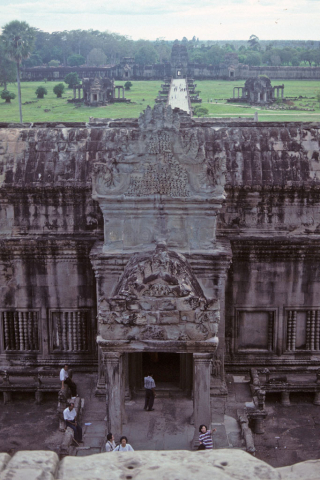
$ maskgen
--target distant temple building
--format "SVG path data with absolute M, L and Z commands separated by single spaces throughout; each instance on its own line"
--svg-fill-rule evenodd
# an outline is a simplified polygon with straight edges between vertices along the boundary
M 82 102 L 86 105 L 91 106 L 103 106 L 110 103 L 121 102 L 129 102 L 131 101 L 124 96 L 124 86 L 114 86 L 114 80 L 106 78 L 97 78 L 84 78 L 82 83 L 73 87 L 73 99 L 69 101 L 76 103 Z
M 266 76 L 261 76 L 257 78 L 250 78 L 246 80 L 244 87 L 236 86 L 233 89 L 233 97 L 227 100 L 229 102 L 242 102 L 254 104 L 263 104 L 272 103 L 278 98 L 284 99 L 284 85 L 271 86 L 271 80 Z

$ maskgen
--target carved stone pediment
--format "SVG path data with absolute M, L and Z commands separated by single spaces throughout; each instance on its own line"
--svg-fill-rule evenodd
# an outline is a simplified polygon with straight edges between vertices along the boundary
M 154 252 L 150 253 L 133 255 L 128 263 L 117 287 L 115 292 L 115 296 L 129 299 L 136 299 L 143 296 L 158 297 L 163 297 L 167 296 L 176 298 L 181 297 L 193 298 L 204 301 L 204 296 L 201 288 L 191 270 L 191 268 L 183 256 L 172 251 L 168 251 L 166 246 L 159 244 Z
M 217 333 L 220 320 L 220 310 L 219 301 L 206 299 L 200 286 L 190 266 L 184 256 L 173 251 L 168 250 L 164 244 L 159 244 L 154 251 L 132 255 L 111 298 L 101 298 L 99 304 L 99 321 L 101 325 L 101 332 L 105 332 L 106 337 L 113 340 L 121 339 L 141 341 L 147 340 L 204 341 L 208 340 Z

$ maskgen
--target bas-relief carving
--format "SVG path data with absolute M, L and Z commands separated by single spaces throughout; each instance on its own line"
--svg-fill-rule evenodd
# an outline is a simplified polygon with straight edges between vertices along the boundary
M 180 198 L 196 196 L 213 198 L 223 196 L 226 170 L 226 160 L 224 152 L 217 152 L 213 159 L 207 160 L 205 154 L 205 143 L 200 130 L 180 129 L 180 115 L 172 111 L 170 106 L 156 105 L 153 110 L 149 107 L 139 117 L 139 132 L 129 138 L 128 134 L 123 132 L 122 136 L 114 139 L 115 146 L 109 145 L 115 154 L 113 159 L 105 159 L 96 163 L 94 167 L 93 184 L 93 196 L 100 201 L 102 198 L 120 194 L 126 197 L 140 197 L 158 195 Z
M 220 312 L 219 301 L 206 299 L 198 282 L 184 256 L 175 252 L 167 250 L 166 245 L 158 245 L 155 251 L 141 254 L 134 254 L 129 261 L 121 277 L 112 297 L 107 300 L 101 291 L 98 309 L 101 333 L 103 337 L 112 340 L 120 339 L 135 340 L 165 340 L 188 341 L 207 341 L 217 333 L 220 320 Z

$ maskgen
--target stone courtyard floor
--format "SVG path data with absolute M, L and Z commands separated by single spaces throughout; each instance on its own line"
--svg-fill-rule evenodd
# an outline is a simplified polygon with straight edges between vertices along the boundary
M 283 408 L 280 403 L 280 398 L 275 395 L 267 397 L 266 407 L 268 414 L 265 424 L 265 434 L 255 435 L 256 457 L 277 468 L 310 459 L 320 458 L 320 407 L 313 405 L 311 395 L 292 395 L 292 406 Z M 143 407 L 143 397 L 138 397 L 126 403 L 127 422 L 124 426 L 123 432 L 136 450 L 166 450 L 185 449 L 189 451 L 195 428 L 189 423 L 192 412 L 192 401 L 169 394 L 164 397 L 157 396 L 153 412 L 144 412 Z M 33 395 L 16 396 L 12 404 L 0 405 L 0 451 L 12 454 L 19 450 L 53 450 L 58 452 L 63 433 L 58 432 L 57 407 L 56 395 L 48 395 L 41 406 L 35 405 Z M 84 434 L 84 443 L 82 447 L 75 449 L 74 454 L 81 456 L 103 451 L 105 431 L 105 401 L 103 397 L 95 397 L 95 375 L 78 375 L 74 377 L 78 384 L 80 396 L 85 398 L 85 405 L 82 422 Z M 215 448 L 244 448 L 236 418 L 236 410 L 243 409 L 244 403 L 251 400 L 248 378 L 228 375 L 226 379 L 229 391 L 226 415 L 215 422 L 216 433 L 214 437 Z

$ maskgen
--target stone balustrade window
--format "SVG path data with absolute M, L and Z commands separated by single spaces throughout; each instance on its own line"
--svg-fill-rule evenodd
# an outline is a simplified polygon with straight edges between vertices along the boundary
M 287 337 L 286 341 L 287 351 L 297 351 L 301 350 L 316 351 L 320 351 L 320 309 L 303 309 L 298 308 L 294 309 L 286 309 L 287 329 Z
M 1 318 L 3 337 L 3 346 L 5 351 L 39 351 L 38 311 L 14 310 L 16 311 L 1 311 Z
M 50 312 L 50 343 L 51 351 L 56 352 L 85 352 L 90 350 L 91 341 L 90 343 L 89 314 L 89 310 L 55 310 Z

